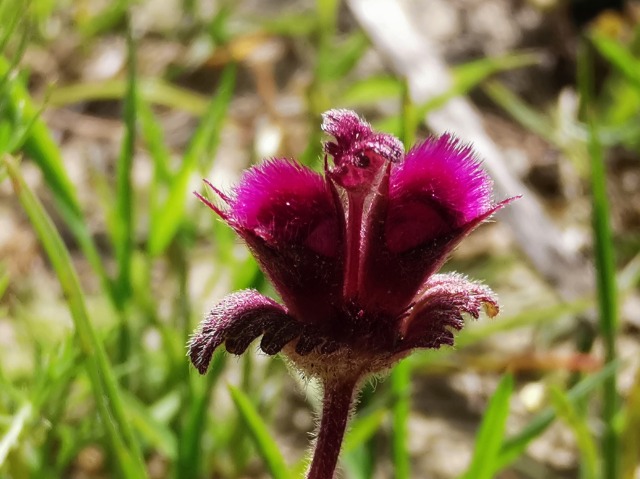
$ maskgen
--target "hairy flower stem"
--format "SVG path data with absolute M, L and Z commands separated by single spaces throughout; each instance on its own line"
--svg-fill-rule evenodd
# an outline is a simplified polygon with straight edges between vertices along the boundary
M 325 381 L 322 417 L 313 458 L 307 479 L 333 479 L 343 439 L 350 413 L 355 393 L 356 380 L 337 380 L 333 382 Z

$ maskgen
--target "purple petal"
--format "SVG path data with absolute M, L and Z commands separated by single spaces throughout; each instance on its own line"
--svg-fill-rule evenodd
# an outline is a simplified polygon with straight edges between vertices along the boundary
M 491 180 L 478 164 L 470 148 L 460 145 L 458 141 L 446 135 L 440 138 L 428 140 L 410 151 L 405 161 L 392 167 L 388 196 L 378 195 L 370 210 L 364 256 L 359 275 L 363 283 L 361 299 L 364 306 L 397 315 L 422 286 L 427 278 L 439 269 L 459 242 L 494 213 L 514 199 L 512 198 L 496 205 L 491 204 Z
M 214 307 L 202 322 L 190 341 L 188 347 L 188 354 L 193 364 L 200 373 L 204 374 L 207 370 L 213 354 L 218 347 L 225 343 L 227 351 L 234 354 L 242 354 L 257 337 L 264 334 L 261 347 L 265 353 L 274 355 L 287 343 L 299 335 L 302 329 L 302 324 L 293 319 L 282 306 L 254 290 L 245 290 L 230 294 Z
M 468 314 L 477 320 L 483 308 L 489 317 L 498 315 L 499 307 L 495 294 L 487 286 L 470 281 L 462 275 L 454 273 L 452 274 L 438 274 L 431 277 L 407 316 L 402 321 L 400 327 L 400 334 L 402 341 L 398 344 L 399 350 L 406 350 L 414 348 L 438 348 L 444 344 L 452 345 L 454 340 L 452 330 L 460 330 L 464 327 L 463 314 Z
M 309 322 L 321 321 L 339 299 L 343 281 L 342 250 L 342 232 L 339 227 L 340 218 L 334 198 L 334 192 L 322 176 L 303 166 L 291 161 L 279 159 L 267 161 L 246 171 L 231 196 L 224 200 L 229 206 L 223 211 L 208 202 L 209 206 L 231 225 L 247 243 L 264 272 L 272 282 L 292 315 L 302 321 Z
M 396 253 L 401 253 L 433 239 L 444 236 L 450 232 L 474 220 L 491 209 L 492 181 L 480 166 L 471 148 L 450 135 L 444 135 L 439 138 L 431 138 L 411 149 L 404 162 L 398 165 L 392 170 L 390 183 L 388 215 L 386 225 L 386 239 L 389 250 Z
M 384 235 L 383 231 L 371 232 L 368 249 L 363 266 L 362 278 L 366 295 L 361 298 L 362 304 L 370 309 L 384 311 L 394 315 L 400 314 L 405 305 L 409 303 L 414 296 L 423 286 L 426 280 L 434 273 L 438 271 L 453 249 L 468 235 L 497 211 L 515 198 L 511 198 L 500 203 L 473 221 L 453 230 L 442 236 L 431 240 L 403 253 L 397 254 L 385 247 L 383 239 Z M 378 230 L 383 230 L 385 224 L 381 223 Z
M 268 160 L 246 171 L 235 190 L 230 205 L 230 214 L 236 225 L 242 229 L 250 231 L 271 245 L 276 246 L 292 243 L 300 244 L 319 254 L 330 257 L 336 256 L 338 252 L 337 216 L 331 193 L 321 175 L 295 162 L 281 159 Z

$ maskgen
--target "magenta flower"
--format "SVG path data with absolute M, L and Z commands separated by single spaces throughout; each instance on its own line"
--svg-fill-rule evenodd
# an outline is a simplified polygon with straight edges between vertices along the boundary
M 314 456 L 308 476 L 312 479 L 332 479 L 349 413 L 360 383 L 372 374 L 384 371 L 416 348 L 437 348 L 454 343 L 454 331 L 463 328 L 463 313 L 478 319 L 482 307 L 490 317 L 498 313 L 498 302 L 490 289 L 458 274 L 436 274 L 456 244 L 510 200 L 495 205 L 492 201 L 492 182 L 476 160 L 473 150 L 450 135 L 430 138 L 412 148 L 406 155 L 400 141 L 391 135 L 374 132 L 370 126 L 349 110 L 330 110 L 323 115 L 322 130 L 336 139 L 323 145 L 326 153 L 334 158 L 331 166 L 325 157 L 324 177 L 292 160 L 272 159 L 247 170 L 229 197 L 207 183 L 225 204 L 221 207 L 197 195 L 243 238 L 282 299 L 282 305 L 251 289 L 230 294 L 208 314 L 189 343 L 189 357 L 201 374 L 206 372 L 215 349 L 224 344 L 228 352 L 241 355 L 255 339 L 261 336 L 260 348 L 270 356 L 281 351 L 305 375 L 318 378 L 324 386 L 324 407 Z

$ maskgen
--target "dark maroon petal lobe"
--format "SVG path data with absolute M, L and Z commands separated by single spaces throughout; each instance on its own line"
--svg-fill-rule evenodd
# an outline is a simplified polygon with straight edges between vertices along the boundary
M 339 217 L 334 200 L 334 195 L 325 179 L 319 174 L 295 162 L 281 159 L 267 161 L 246 171 L 231 196 L 226 201 L 228 206 L 223 212 L 207 203 L 240 234 L 247 243 L 262 269 L 272 282 L 287 307 L 295 317 L 308 322 L 319 321 L 327 315 L 339 299 L 341 293 L 343 276 L 342 261 L 342 233 L 339 227 Z
M 416 348 L 439 348 L 442 344 L 453 345 L 454 339 L 453 331 L 462 329 L 464 325 L 463 314 L 467 314 L 477 320 L 483 308 L 488 317 L 494 317 L 499 313 L 499 307 L 495 294 L 487 286 L 470 281 L 460 274 L 436 274 L 430 278 L 406 317 L 401 322 L 399 326 L 399 333 L 398 352 Z
M 387 196 L 378 196 L 370 211 L 368 222 L 371 226 L 366 239 L 364 258 L 360 275 L 364 282 L 362 290 L 366 293 L 361 300 L 368 308 L 381 309 L 396 315 L 408 304 L 427 278 L 441 267 L 448 255 L 461 240 L 507 202 L 495 205 L 491 203 L 492 183 L 488 176 L 481 168 L 470 148 L 461 144 L 451 136 L 445 135 L 439 138 L 432 138 L 413 148 L 408 154 L 404 162 L 392 167 Z
M 292 318 L 282 306 L 254 290 L 243 290 L 227 296 L 210 311 L 192 337 L 188 345 L 188 355 L 196 369 L 202 374 L 206 373 L 215 350 L 224 343 L 228 352 L 235 354 L 242 354 L 254 340 L 264 334 L 260 347 L 266 353 L 272 355 L 277 353 L 289 342 L 299 336 L 302 329 L 302 324 Z

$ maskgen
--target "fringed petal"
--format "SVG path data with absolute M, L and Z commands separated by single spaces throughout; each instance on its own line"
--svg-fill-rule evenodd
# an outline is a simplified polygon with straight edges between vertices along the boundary
M 461 330 L 464 325 L 463 314 L 467 314 L 477 320 L 483 308 L 488 317 L 495 317 L 499 312 L 499 307 L 496 296 L 491 289 L 484 285 L 470 281 L 462 275 L 455 273 L 433 275 L 426 284 L 424 290 L 420 292 L 412 308 L 402 320 L 399 326 L 399 335 L 401 339 L 397 345 L 399 351 L 417 348 L 439 348 L 442 344 L 452 345 L 454 340 L 453 330 Z
M 415 147 L 408 153 L 404 162 L 392 166 L 387 195 L 378 195 L 370 208 L 364 257 L 359 274 L 361 281 L 361 302 L 368 308 L 399 314 L 428 278 L 440 268 L 452 250 L 471 232 L 514 198 L 509 199 L 496 205 L 492 204 L 492 182 L 477 160 L 471 148 L 449 135 L 432 138 Z
M 386 240 L 388 249 L 395 253 L 401 253 L 437 238 L 442 237 L 483 215 L 492 208 L 492 181 L 481 167 L 472 149 L 450 135 L 444 135 L 438 138 L 431 138 L 411 149 L 403 162 L 392 170 L 389 191 L 389 206 L 386 223 Z
M 268 160 L 246 171 L 238 185 L 225 200 L 226 207 L 223 211 L 210 202 L 205 202 L 233 227 L 246 242 L 266 275 L 272 282 L 291 314 L 305 322 L 319 321 L 339 299 L 343 281 L 342 246 L 342 232 L 339 227 L 340 217 L 332 190 L 322 176 L 303 166 L 292 161 L 281 159 Z
M 215 350 L 224 343 L 228 352 L 235 354 L 242 354 L 254 340 L 264 334 L 260 347 L 266 353 L 272 355 L 277 353 L 290 341 L 296 338 L 302 330 L 302 324 L 292 318 L 282 306 L 254 290 L 243 290 L 227 296 L 211 310 L 192 337 L 188 345 L 188 354 L 193 364 L 202 375 L 206 372 Z
M 339 238 L 337 227 L 337 215 L 332 195 L 321 175 L 295 162 L 282 159 L 275 159 L 266 161 L 246 171 L 234 192 L 230 205 L 230 214 L 235 224 L 240 228 L 251 232 L 273 247 L 287 246 L 292 243 L 303 245 L 318 254 L 329 257 L 335 257 L 338 253 Z

